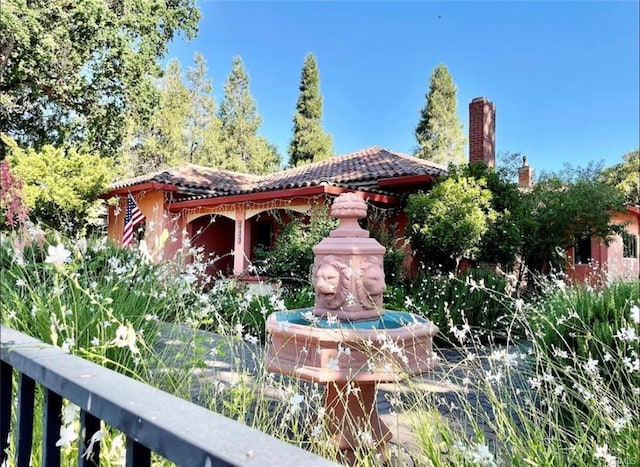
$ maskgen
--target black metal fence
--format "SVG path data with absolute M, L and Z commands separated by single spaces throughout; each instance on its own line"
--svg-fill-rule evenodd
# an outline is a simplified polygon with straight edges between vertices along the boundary
M 99 465 L 100 441 L 92 443 L 93 457 L 84 455 L 93 435 L 99 430 L 101 420 L 126 435 L 126 465 L 140 467 L 151 466 L 151 452 L 156 453 L 177 464 L 186 467 L 236 465 L 259 466 L 328 466 L 337 464 L 189 402 L 63 351 L 0 324 L 0 461 L 19 467 L 30 466 L 33 441 L 35 391 L 36 384 L 43 386 L 44 398 L 41 454 L 43 466 L 60 466 L 61 455 L 56 443 L 61 435 L 63 398 L 80 407 L 80 430 L 78 456 L 78 466 Z M 7 459 L 7 450 L 12 430 L 16 432 L 15 459 Z M 14 372 L 17 372 L 17 401 L 14 401 L 13 390 Z M 11 411 L 16 408 L 16 426 L 11 426 Z

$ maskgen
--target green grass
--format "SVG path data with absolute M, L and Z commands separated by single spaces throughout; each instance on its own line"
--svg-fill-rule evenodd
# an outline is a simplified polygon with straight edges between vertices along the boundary
M 415 443 L 389 446 L 398 465 L 435 466 L 462 465 L 566 466 L 615 465 L 637 465 L 640 461 L 638 417 L 640 393 L 638 361 L 638 283 L 615 283 L 601 289 L 559 287 L 551 282 L 536 299 L 525 302 L 509 295 L 505 279 L 475 270 L 466 279 L 423 275 L 404 289 L 391 289 L 386 297 L 388 308 L 403 309 L 425 315 L 437 322 L 442 332 L 440 347 L 458 351 L 458 361 L 444 361 L 424 377 L 432 384 L 459 388 L 447 395 L 423 389 L 418 378 L 405 380 L 391 396 L 394 419 L 408 428 Z M 200 253 L 185 246 L 183 253 L 192 257 L 185 275 L 172 263 L 156 266 L 146 263 L 140 255 L 99 240 L 72 241 L 52 235 L 28 240 L 24 249 L 15 250 L 15 238 L 3 235 L 0 244 L 1 323 L 199 404 L 330 459 L 342 460 L 327 428 L 322 387 L 273 374 L 264 367 L 264 318 L 271 312 L 310 303 L 309 287 L 284 297 L 276 286 L 271 296 L 253 296 L 245 286 L 231 279 L 209 283 L 198 276 Z M 123 453 L 122 436 L 105 426 L 102 444 L 103 465 L 117 465 Z M 357 450 L 357 465 L 382 465 L 372 446 L 366 444 L 366 425 Z M 57 265 L 47 261 L 49 247 L 60 244 L 69 251 L 69 261 Z M 73 463 L 78 453 L 73 442 L 62 449 L 65 465 Z M 64 425 L 74 430 L 78 421 L 70 410 Z M 34 448 L 33 464 L 39 464 L 38 447 Z M 153 465 L 167 464 L 156 457 Z M 37 447 L 40 433 L 35 433 Z

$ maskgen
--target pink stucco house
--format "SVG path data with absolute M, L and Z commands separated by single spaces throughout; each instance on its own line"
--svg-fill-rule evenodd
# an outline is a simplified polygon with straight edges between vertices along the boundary
M 188 164 L 116 183 L 102 198 L 120 197 L 119 203 L 108 207 L 108 237 L 121 242 L 126 198 L 130 192 L 146 218 L 144 238 L 151 250 L 161 248 L 163 258 L 173 257 L 185 238 L 194 246 L 203 246 L 206 253 L 213 253 L 221 259 L 216 262 L 216 272 L 239 275 L 245 272 L 252 258 L 255 245 L 269 246 L 277 229 L 273 211 L 292 212 L 306 213 L 315 205 L 323 203 L 344 192 L 356 192 L 371 205 L 390 212 L 390 221 L 404 228 L 405 222 L 403 213 L 394 211 L 408 193 L 428 188 L 436 178 L 447 173 L 445 168 L 427 161 L 374 146 L 348 155 L 333 157 L 324 161 L 263 176 L 256 176 Z M 164 230 L 170 233 L 169 238 L 163 239 Z
M 276 216 L 286 219 L 290 212 L 306 214 L 316 205 L 325 204 L 343 192 L 355 192 L 374 208 L 386 211 L 388 224 L 397 226 L 399 236 L 403 236 L 407 218 L 400 208 L 408 194 L 428 189 L 437 178 L 447 174 L 446 168 L 428 161 L 379 147 L 372 147 L 349 154 L 331 157 L 327 160 L 262 176 L 258 176 L 188 164 L 152 173 L 116 183 L 102 198 L 116 200 L 108 209 L 108 237 L 119 243 L 122 239 L 127 195 L 131 193 L 146 218 L 144 239 L 150 250 L 155 251 L 158 258 L 172 258 L 186 239 L 192 246 L 201 246 L 206 253 L 219 257 L 210 273 L 241 275 L 248 269 L 256 245 L 270 246 L 277 231 Z M 635 277 L 639 276 L 638 245 L 640 211 L 638 207 L 629 207 L 625 213 L 614 214 L 614 222 L 628 222 L 625 236 L 616 238 L 608 247 L 596 238 L 569 249 L 567 273 L 571 279 L 583 280 L 593 275 L 595 270 L 606 278 Z M 495 168 L 495 105 L 485 97 L 472 99 L 469 105 L 469 162 L 483 162 Z M 519 175 L 519 185 L 524 191 L 533 184 L 532 169 L 525 161 Z
M 570 280 L 594 284 L 623 279 L 640 279 L 640 262 L 638 241 L 640 234 L 639 226 L 640 220 L 640 207 L 628 205 L 625 212 L 612 214 L 612 221 L 617 224 L 626 224 L 625 231 L 622 235 L 616 235 L 611 243 L 607 246 L 600 238 L 594 237 L 577 242 L 574 246 L 568 249 L 567 256 L 566 272 Z

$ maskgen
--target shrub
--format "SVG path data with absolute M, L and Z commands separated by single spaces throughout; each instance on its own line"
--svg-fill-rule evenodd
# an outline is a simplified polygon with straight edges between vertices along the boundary
M 463 344 L 471 331 L 484 334 L 486 338 L 497 339 L 502 342 L 509 338 L 518 339 L 522 332 L 512 327 L 512 319 L 514 308 L 514 301 L 506 297 L 506 280 L 501 276 L 484 268 L 472 268 L 459 277 L 444 274 L 427 268 L 422 270 L 415 279 L 402 287 L 388 287 L 385 297 L 385 308 L 411 311 L 426 317 L 439 327 L 440 331 L 437 338 L 439 344 L 448 346 L 452 342 Z
M 256 261 L 260 268 L 260 272 L 271 278 L 277 278 L 286 284 L 298 284 L 310 281 L 311 268 L 314 262 L 313 247 L 329 235 L 330 231 L 337 227 L 337 220 L 330 217 L 328 208 L 324 206 L 319 206 L 313 209 L 309 219 L 297 213 L 291 213 L 290 222 L 284 222 L 280 217 L 278 223 L 280 229 L 276 242 L 272 250 L 266 250 L 256 247 L 255 254 Z
M 620 390 L 630 392 L 640 386 L 640 377 L 638 371 L 632 371 L 638 364 L 638 348 L 637 319 L 635 323 L 631 316 L 631 309 L 637 310 L 640 295 L 638 282 L 615 282 L 600 289 L 594 289 L 586 285 L 567 288 L 563 285 L 543 301 L 537 312 L 532 315 L 532 326 L 536 334 L 540 335 L 545 344 L 545 350 L 549 358 L 561 367 L 567 359 L 579 360 L 594 373 L 594 377 L 602 378 L 608 384 L 621 385 Z M 634 375 L 631 381 L 621 384 L 628 374 Z M 559 374 L 559 378 L 567 378 L 567 375 Z

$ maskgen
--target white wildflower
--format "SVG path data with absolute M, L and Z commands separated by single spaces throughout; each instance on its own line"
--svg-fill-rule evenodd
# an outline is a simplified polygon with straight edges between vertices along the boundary
M 257 337 L 250 334 L 251 333 L 246 333 L 244 337 L 244 339 L 247 343 L 248 342 L 253 345 L 257 345 L 258 343 L 258 339 Z
M 625 426 L 629 420 L 625 417 L 621 417 L 616 419 L 613 423 L 613 428 L 616 433 L 620 433 Z
M 364 446 L 373 446 L 374 442 L 374 440 L 372 434 L 368 431 L 363 431 L 365 430 L 358 432 L 358 437 Z
M 598 365 L 599 361 L 594 359 L 589 358 L 586 364 L 584 364 L 584 369 L 589 373 L 593 374 L 597 373 L 598 369 Z
M 304 396 L 298 393 L 296 393 L 289 399 L 290 409 L 291 414 L 293 414 L 297 413 L 300 409 L 301 404 L 304 400 Z
M 597 458 L 603 459 L 608 467 L 613 467 L 617 466 L 617 458 L 608 453 L 608 445 L 604 444 L 606 445 L 600 446 L 596 446 L 594 457 Z
M 487 445 L 477 444 L 474 451 L 471 452 L 471 462 L 475 464 L 490 466 L 494 466 L 497 465 L 492 454 L 489 449 Z
M 62 425 L 60 428 L 60 437 L 57 441 L 55 445 L 59 447 L 67 448 L 71 446 L 74 441 L 78 439 L 78 433 L 72 423 L 68 425 Z
M 75 345 L 75 340 L 72 338 L 66 338 L 62 344 L 61 347 L 62 350 L 67 353 L 70 353 L 70 351 Z
M 80 407 L 72 403 L 68 403 L 64 408 L 62 414 L 62 420 L 64 424 L 70 424 L 79 417 Z
M 60 266 L 68 261 L 70 257 L 71 252 L 64 247 L 65 246 L 60 243 L 55 246 L 49 245 L 47 251 L 47 256 L 45 259 L 45 263 L 50 263 L 56 266 Z
M 338 347 L 338 359 L 341 355 L 345 355 L 350 358 L 351 354 L 351 349 L 348 347 L 343 347 L 339 342 Z
M 632 306 L 631 309 L 630 316 L 632 321 L 637 324 L 640 324 L 640 307 L 638 306 Z
M 110 342 L 118 347 L 129 347 L 130 351 L 134 354 L 140 353 L 136 343 L 137 338 L 134 330 L 131 325 L 127 326 L 121 325 L 117 328 L 115 339 Z
M 333 358 L 328 360 L 326 365 L 327 369 L 336 371 L 340 370 L 339 362 L 338 359 L 333 359 Z
M 623 341 L 628 341 L 632 342 L 638 340 L 638 337 L 634 328 L 630 327 L 626 328 L 622 328 L 618 330 L 614 337 Z
M 84 452 L 81 457 L 84 457 L 85 459 L 89 459 L 93 453 L 94 445 L 99 442 L 104 438 L 104 434 L 101 430 L 97 430 L 92 436 L 90 440 L 89 444 Z

